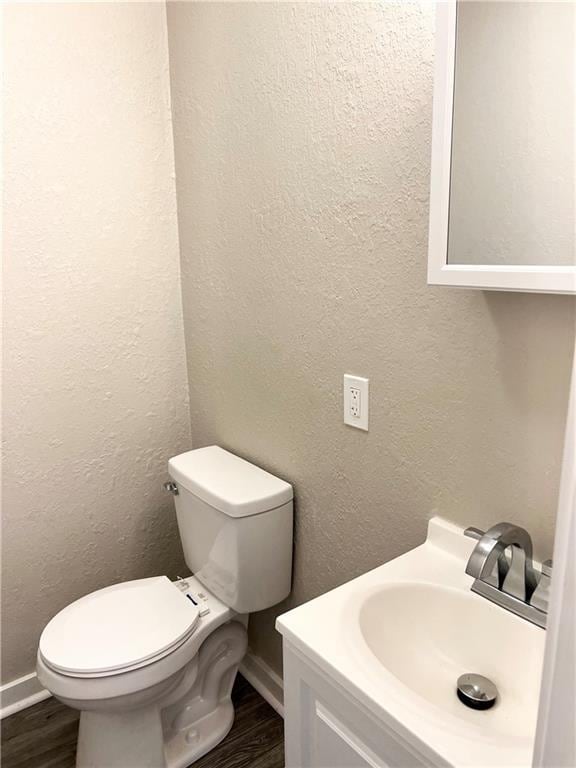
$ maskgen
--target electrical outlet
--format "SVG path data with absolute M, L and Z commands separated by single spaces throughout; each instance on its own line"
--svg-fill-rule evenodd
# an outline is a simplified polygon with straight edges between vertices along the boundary
M 368 400 L 369 390 L 369 380 L 366 378 L 358 377 L 346 374 L 344 377 L 343 399 L 344 403 L 344 423 L 362 430 L 368 431 L 368 418 L 369 404 Z
M 350 414 L 352 417 L 357 419 L 360 418 L 361 412 L 361 396 L 360 389 L 355 387 L 350 387 Z

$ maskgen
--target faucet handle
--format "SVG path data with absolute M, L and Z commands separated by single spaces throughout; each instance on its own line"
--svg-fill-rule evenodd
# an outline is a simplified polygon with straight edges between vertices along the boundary
M 478 540 L 482 538 L 485 532 L 475 527 L 469 527 L 464 530 L 464 535 L 471 538 Z
M 541 574 L 537 586 L 532 595 L 530 602 L 531 605 L 540 611 L 547 613 L 548 609 L 550 588 L 552 573 L 553 560 L 547 560 L 542 563 Z
M 488 574 L 485 578 L 485 582 L 498 589 L 502 587 L 507 574 L 509 570 L 509 564 L 504 550 L 503 550 L 492 573 Z M 464 530 L 464 535 L 473 539 L 480 541 L 485 535 L 485 531 L 475 527 L 469 527 Z

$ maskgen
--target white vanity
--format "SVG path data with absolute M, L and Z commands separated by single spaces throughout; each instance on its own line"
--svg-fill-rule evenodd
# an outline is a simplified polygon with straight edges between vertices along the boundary
M 427 540 L 422 546 L 278 618 L 277 625 L 284 642 L 286 768 L 356 768 L 432 766 L 475 766 L 479 767 L 531 766 L 546 631 L 472 592 L 473 578 L 465 574 L 466 564 L 477 542 L 464 536 L 463 530 L 437 517 L 430 521 Z M 496 684 L 499 696 L 493 708 L 482 711 L 467 708 L 456 696 L 456 680 L 466 672 L 483 674 Z

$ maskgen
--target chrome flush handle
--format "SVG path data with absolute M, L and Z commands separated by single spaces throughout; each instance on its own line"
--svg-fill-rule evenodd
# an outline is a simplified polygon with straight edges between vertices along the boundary
M 163 484 L 163 489 L 173 495 L 177 495 L 179 494 L 178 487 L 176 483 L 172 481 L 170 481 Z

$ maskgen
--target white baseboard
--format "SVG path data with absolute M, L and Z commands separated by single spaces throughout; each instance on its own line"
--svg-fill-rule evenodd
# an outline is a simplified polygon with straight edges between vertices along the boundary
M 267 664 L 259 657 L 250 652 L 249 649 L 240 666 L 240 672 L 245 678 L 256 690 L 275 710 L 280 716 L 284 717 L 283 692 L 283 682 L 281 677 Z
M 8 683 L 0 687 L 0 720 L 50 697 L 50 692 L 43 688 L 39 682 L 35 673 L 31 673 Z

